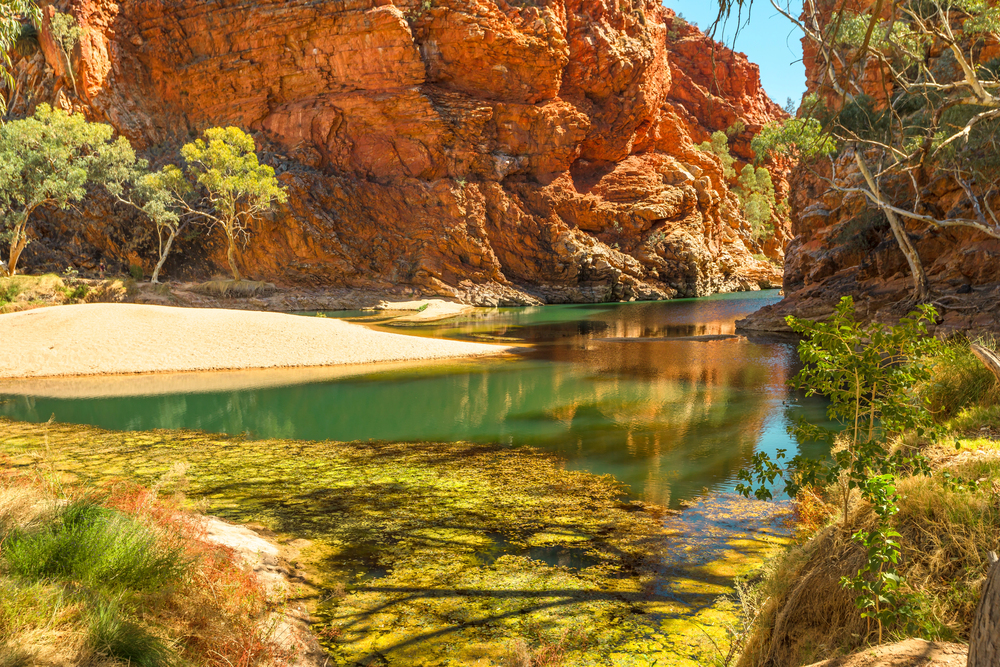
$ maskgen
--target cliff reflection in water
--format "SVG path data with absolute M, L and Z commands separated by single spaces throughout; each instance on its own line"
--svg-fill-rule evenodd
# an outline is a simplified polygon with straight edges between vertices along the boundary
M 701 492 L 731 489 L 735 473 L 757 449 L 796 448 L 785 431 L 789 410 L 822 408 L 789 397 L 784 383 L 793 370 L 794 348 L 786 343 L 753 343 L 742 339 L 703 341 L 607 342 L 601 338 L 731 333 L 734 319 L 769 302 L 765 296 L 755 295 L 684 302 L 594 307 L 549 307 L 533 314 L 517 310 L 425 330 L 423 334 L 465 338 L 504 337 L 539 343 L 523 359 L 427 366 L 306 384 L 198 393 L 197 376 L 192 376 L 189 392 L 158 395 L 65 398 L 7 395 L 0 405 L 0 415 L 42 422 L 54 414 L 57 421 L 90 424 L 116 429 L 190 428 L 260 437 L 309 439 L 419 441 L 474 441 L 536 446 L 566 456 L 570 467 L 611 474 L 648 500 L 674 505 Z

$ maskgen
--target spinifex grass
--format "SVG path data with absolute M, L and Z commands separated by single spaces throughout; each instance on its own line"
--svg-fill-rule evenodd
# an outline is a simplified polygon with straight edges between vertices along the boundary
M 149 491 L 127 484 L 87 492 L 52 475 L 7 471 L 0 474 L 0 664 L 6 666 L 44 664 L 104 666 L 126 664 L 149 667 L 183 664 L 212 666 L 273 664 L 285 654 L 266 639 L 267 598 L 255 576 L 233 560 L 233 554 L 200 540 L 200 524 L 193 516 L 158 502 Z
M 179 462 L 188 464 L 185 492 L 228 520 L 261 522 L 281 535 L 312 540 L 303 558 L 327 593 L 318 606 L 318 632 L 336 665 L 376 664 L 386 655 L 394 665 L 477 665 L 510 663 L 525 656 L 551 664 L 582 665 L 705 664 L 707 647 L 693 617 L 723 641 L 722 622 L 734 619 L 714 602 L 728 591 L 728 582 L 777 539 L 720 531 L 711 559 L 677 563 L 675 587 L 662 587 L 667 543 L 683 552 L 684 525 L 664 526 L 661 509 L 629 501 L 613 478 L 566 470 L 559 459 L 533 450 L 469 444 L 412 444 L 260 441 L 179 431 L 115 433 L 82 426 L 41 426 L 0 420 L 0 447 L 17 465 L 32 469 L 42 457 L 46 465 L 90 482 L 117 475 L 152 484 Z

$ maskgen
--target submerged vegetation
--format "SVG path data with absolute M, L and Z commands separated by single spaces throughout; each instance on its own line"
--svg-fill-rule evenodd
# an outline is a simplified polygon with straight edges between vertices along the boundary
M 393 664 L 699 665 L 708 663 L 727 639 L 725 628 L 738 617 L 731 602 L 719 599 L 731 591 L 731 578 L 747 572 L 783 542 L 779 508 L 754 501 L 702 505 L 693 512 L 665 518 L 666 510 L 625 499 L 621 486 L 610 477 L 565 470 L 558 458 L 530 450 L 468 444 L 409 444 L 259 441 L 187 432 L 114 433 L 87 427 L 2 422 L 2 449 L 16 469 L 33 470 L 41 458 L 55 470 L 88 484 L 116 475 L 152 484 L 179 461 L 188 465 L 184 492 L 227 520 L 260 522 L 280 535 L 311 540 L 302 557 L 324 592 L 317 604 L 317 632 L 337 665 L 369 664 L 389 655 Z M 688 541 L 693 533 L 703 534 L 703 546 Z

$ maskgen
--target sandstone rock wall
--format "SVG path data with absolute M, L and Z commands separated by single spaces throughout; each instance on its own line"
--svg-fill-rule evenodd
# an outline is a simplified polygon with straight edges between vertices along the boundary
M 791 240 L 787 248 L 784 269 L 785 300 L 740 322 L 743 329 L 785 330 L 784 317 L 790 314 L 810 318 L 826 317 L 843 295 L 853 295 L 863 318 L 894 322 L 912 308 L 912 274 L 883 214 L 860 193 L 838 193 L 829 188 L 828 178 L 846 187 L 864 182 L 850 149 L 846 149 L 831 162 L 825 160 L 799 165 L 790 176 Z M 1000 331 L 1000 240 L 967 228 L 940 229 L 906 219 L 906 229 L 921 258 L 933 291 L 932 301 L 941 315 L 940 331 Z M 960 185 L 951 176 L 932 170 L 918 176 L 921 210 L 942 219 L 976 217 Z M 823 81 L 829 81 L 816 58 L 814 46 L 803 39 L 808 92 L 817 94 L 831 108 L 838 108 L 844 101 Z M 883 191 L 899 206 L 914 206 L 915 198 L 910 179 L 882 182 Z M 878 106 L 888 95 L 876 63 L 865 72 L 864 89 Z M 958 76 L 957 64 L 935 48 L 931 50 L 934 70 L 944 81 Z M 995 39 L 976 45 L 977 60 L 985 63 L 1000 54 Z M 818 2 L 821 15 L 830 17 L 835 8 L 832 0 Z M 846 8 L 856 10 L 868 5 L 850 0 Z
M 703 295 L 779 284 L 778 271 L 752 254 L 782 255 L 782 230 L 765 247 L 755 242 L 715 158 L 695 148 L 695 143 L 739 120 L 748 128 L 734 143 L 734 154 L 747 160 L 753 131 L 784 113 L 763 94 L 756 67 L 677 19 L 654 0 L 185 0 L 61 0 L 44 11 L 71 11 L 85 31 L 74 57 L 77 93 L 69 83 L 63 60 L 43 25 L 42 53 L 18 66 L 24 94 L 14 107 L 21 114 L 44 100 L 112 124 L 158 163 L 175 158 L 177 146 L 211 125 L 237 125 L 251 131 L 291 195 L 286 207 L 259 222 L 239 260 L 248 276 L 288 285 L 391 288 L 398 285 L 474 301 L 593 301 Z M 78 214 L 47 215 L 24 259 L 37 267 L 72 262 L 86 269 L 101 262 L 153 262 L 149 230 L 130 213 L 97 202 Z M 205 231 L 184 241 L 167 269 L 167 276 L 208 275 L 225 265 L 222 238 Z

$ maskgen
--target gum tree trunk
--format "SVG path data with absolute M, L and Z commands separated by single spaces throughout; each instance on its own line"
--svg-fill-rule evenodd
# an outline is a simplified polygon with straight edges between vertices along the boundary
M 995 552 L 989 552 L 990 565 L 986 581 L 983 586 L 982 595 L 973 620 L 969 644 L 968 667 L 995 667 L 1000 664 L 1000 563 Z
M 998 382 L 1000 382 L 1000 357 L 994 352 L 980 345 L 974 343 L 969 346 L 973 353 L 996 377 Z
M 902 223 L 894 211 L 881 207 L 888 220 L 895 239 L 909 266 L 914 284 L 913 298 L 919 303 L 926 303 L 930 297 L 929 283 L 918 252 L 910 240 Z M 858 148 L 855 148 L 855 160 L 872 194 L 881 202 L 883 201 L 881 193 L 873 177 Z
M 9 277 L 16 275 L 16 269 L 18 261 L 23 251 L 27 244 L 27 234 L 23 227 L 15 228 L 11 244 L 10 255 L 7 269 Z
M 166 260 L 178 231 L 172 230 L 163 248 L 158 262 L 154 269 L 151 279 L 151 283 L 156 284 L 158 283 L 159 274 Z
M 228 243 L 228 250 L 227 257 L 230 268 L 235 281 L 238 282 L 242 279 L 236 263 L 235 254 L 235 240 L 232 232 L 227 226 L 226 232 Z

